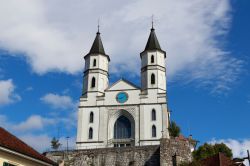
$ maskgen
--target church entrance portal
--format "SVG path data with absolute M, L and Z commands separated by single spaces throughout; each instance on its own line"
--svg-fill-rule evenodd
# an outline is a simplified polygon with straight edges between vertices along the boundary
M 116 121 L 114 125 L 114 136 L 113 141 L 114 147 L 123 147 L 132 146 L 134 143 L 133 135 L 135 134 L 131 133 L 134 131 L 132 127 L 134 127 L 131 123 L 131 122 L 126 116 L 122 115 Z

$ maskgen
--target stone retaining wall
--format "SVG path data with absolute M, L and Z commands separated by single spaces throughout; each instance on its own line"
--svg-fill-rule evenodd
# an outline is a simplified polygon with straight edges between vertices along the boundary
M 157 145 L 148 146 L 134 147 L 112 148 L 89 149 L 83 150 L 63 151 L 47 152 L 45 156 L 56 162 L 64 161 L 64 166 L 172 166 L 179 165 L 180 162 L 185 161 L 191 161 L 191 154 L 188 141 L 180 141 L 173 139 L 161 139 L 161 145 L 155 146 Z
M 163 139 L 161 140 L 160 151 L 160 160 L 161 166 L 173 166 L 178 165 L 183 162 L 190 161 L 192 160 L 192 157 L 190 147 L 190 142 L 188 141 L 179 140 L 171 139 Z

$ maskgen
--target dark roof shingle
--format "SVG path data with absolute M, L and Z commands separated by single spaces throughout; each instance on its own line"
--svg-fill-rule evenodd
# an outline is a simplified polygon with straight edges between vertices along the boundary
M 96 36 L 91 48 L 88 54 L 84 56 L 85 59 L 91 55 L 98 54 L 102 54 L 102 55 L 107 57 L 108 59 L 108 61 L 110 61 L 110 57 L 106 54 L 103 46 L 99 30 L 96 34 Z
M 157 37 L 155 33 L 155 29 L 153 28 L 152 27 L 151 32 L 149 37 L 144 51 L 153 50 L 158 50 L 162 51 L 162 50 L 158 41 Z
M 90 50 L 89 54 L 96 54 L 94 53 L 99 54 L 99 53 L 105 55 L 106 55 L 105 52 L 102 42 L 100 34 L 100 32 L 97 32 L 96 37 L 94 41 Z

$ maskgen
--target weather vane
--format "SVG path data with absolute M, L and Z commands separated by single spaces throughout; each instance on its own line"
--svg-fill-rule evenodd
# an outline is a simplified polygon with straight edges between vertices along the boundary
M 154 15 L 152 13 L 152 30 L 154 26 Z
M 98 18 L 98 32 L 99 34 L 100 24 L 100 18 Z

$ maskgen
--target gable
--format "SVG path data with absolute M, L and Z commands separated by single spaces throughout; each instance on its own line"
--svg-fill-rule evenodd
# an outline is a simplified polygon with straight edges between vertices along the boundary
M 141 89 L 132 83 L 126 80 L 122 79 L 121 79 L 119 80 L 111 85 L 111 86 L 106 89 L 106 90 L 110 91 L 117 90 L 129 90 L 133 89 L 137 90 L 135 89 Z

